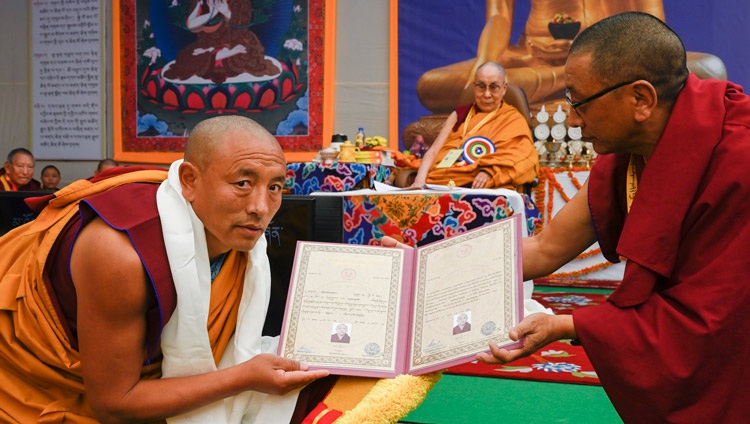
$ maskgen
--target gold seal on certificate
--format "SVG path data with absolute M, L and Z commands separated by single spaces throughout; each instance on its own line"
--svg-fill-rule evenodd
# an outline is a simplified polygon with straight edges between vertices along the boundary
M 481 330 L 482 334 L 486 335 L 490 335 L 494 332 L 496 328 L 496 324 L 492 321 L 488 321 L 482 325 Z

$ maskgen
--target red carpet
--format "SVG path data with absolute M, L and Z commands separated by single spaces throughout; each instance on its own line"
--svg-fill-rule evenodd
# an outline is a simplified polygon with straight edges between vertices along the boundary
M 534 284 L 540 286 L 572 287 L 589 288 L 595 288 L 614 289 L 618 287 L 620 283 L 620 280 L 594 280 L 571 278 L 553 278 L 546 277 L 534 279 Z
M 533 380 L 537 381 L 596 385 L 600 384 L 591 364 L 581 346 L 571 346 L 569 340 L 563 340 L 549 344 L 532 355 L 507 364 L 486 364 L 473 362 L 452 367 L 444 371 L 447 374 L 488 377 Z
M 582 346 L 572 346 L 569 340 L 562 340 L 551 343 L 527 358 L 523 358 L 508 364 L 488 364 L 472 362 L 447 369 L 444 373 L 451 374 L 501 378 L 522 379 L 551 382 L 596 385 L 601 384 Z M 533 293 L 532 297 L 546 307 L 551 309 L 557 314 L 570 314 L 572 310 L 579 307 L 596 305 L 606 301 L 607 294 L 600 294 L 565 292 L 551 292 L 547 293 Z

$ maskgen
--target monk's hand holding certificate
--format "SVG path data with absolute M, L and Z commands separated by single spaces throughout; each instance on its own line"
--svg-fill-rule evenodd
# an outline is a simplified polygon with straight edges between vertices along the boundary
M 312 368 L 325 368 L 335 374 L 380 377 L 390 377 L 402 374 L 419 375 L 474 360 L 477 353 L 487 351 L 490 343 L 511 349 L 522 344 L 508 338 L 508 331 L 523 318 L 520 246 L 522 220 L 520 216 L 515 216 L 415 249 L 314 242 L 298 242 L 279 348 L 279 355 L 306 363 Z

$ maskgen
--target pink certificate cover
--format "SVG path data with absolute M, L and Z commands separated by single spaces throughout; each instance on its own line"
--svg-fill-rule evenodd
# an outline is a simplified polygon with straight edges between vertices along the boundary
M 521 345 L 507 338 L 507 332 L 523 318 L 521 262 L 521 216 L 514 216 L 417 249 L 403 249 L 333 243 L 298 242 L 278 352 L 282 356 L 304 362 L 311 368 L 326 368 L 334 374 L 385 378 L 403 374 L 423 374 L 472 361 L 478 352 L 489 351 L 489 342 L 510 348 Z

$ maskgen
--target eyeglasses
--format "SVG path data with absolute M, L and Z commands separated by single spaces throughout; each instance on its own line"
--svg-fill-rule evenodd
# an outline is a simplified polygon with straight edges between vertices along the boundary
M 489 87 L 489 91 L 494 94 L 500 91 L 506 83 L 498 84 L 497 82 L 493 82 L 488 85 L 483 82 L 475 82 L 474 85 L 475 91 L 480 92 L 485 92 Z
M 565 93 L 565 97 L 566 101 L 571 107 L 573 109 L 577 111 L 578 108 L 583 105 L 599 98 L 617 89 L 622 87 L 633 83 L 640 80 L 633 80 L 620 83 L 600 91 L 584 99 L 574 102 L 573 103 L 569 89 L 566 88 Z

